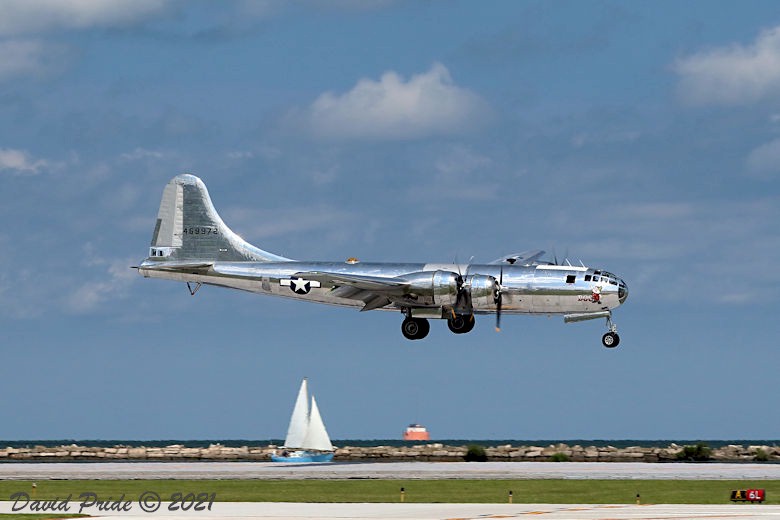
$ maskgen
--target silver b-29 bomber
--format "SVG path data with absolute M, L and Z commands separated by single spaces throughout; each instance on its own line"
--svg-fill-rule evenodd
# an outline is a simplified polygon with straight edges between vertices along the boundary
M 612 310 L 627 301 L 628 287 L 622 279 L 604 270 L 540 260 L 544 251 L 534 251 L 506 256 L 488 264 L 426 263 L 364 263 L 352 258 L 342 262 L 297 261 L 266 252 L 246 242 L 227 227 L 214 208 L 204 183 L 196 176 L 184 174 L 172 179 L 164 189 L 148 256 L 137 268 L 142 276 L 186 282 L 192 295 L 205 284 L 332 305 L 358 308 L 363 311 L 388 310 L 403 313 L 402 334 L 411 341 L 424 338 L 430 330 L 429 319 L 444 319 L 452 333 L 463 334 L 473 330 L 476 315 L 495 314 L 498 331 L 502 314 L 561 314 L 567 322 L 605 318 L 608 330 L 602 337 L 603 345 L 610 348 L 619 345 L 617 327 L 611 320 Z

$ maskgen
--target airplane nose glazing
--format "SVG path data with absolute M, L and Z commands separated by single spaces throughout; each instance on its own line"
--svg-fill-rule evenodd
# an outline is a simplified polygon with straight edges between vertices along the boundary
M 620 304 L 623 304 L 626 300 L 628 296 L 628 288 L 626 283 L 621 279 L 619 279 L 619 283 L 618 294 Z

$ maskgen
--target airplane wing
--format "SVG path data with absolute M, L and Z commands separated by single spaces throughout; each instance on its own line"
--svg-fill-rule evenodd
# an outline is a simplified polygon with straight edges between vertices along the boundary
M 493 265 L 505 263 L 512 265 L 516 264 L 519 265 L 531 265 L 545 254 L 545 251 L 541 250 L 532 250 L 519 253 L 506 255 L 489 263 Z
M 323 285 L 338 287 L 346 286 L 365 291 L 382 293 L 395 292 L 400 288 L 409 285 L 407 281 L 401 278 L 393 277 L 382 277 L 324 272 L 313 271 L 309 272 L 298 272 L 294 276 L 311 280 L 319 281 Z
M 338 297 L 357 300 L 364 302 L 364 306 L 361 311 L 367 311 L 381 308 L 392 303 L 389 294 L 396 293 L 408 284 L 405 279 L 394 277 L 382 277 L 324 272 L 299 272 L 295 276 L 320 282 L 324 286 L 333 286 L 333 294 Z

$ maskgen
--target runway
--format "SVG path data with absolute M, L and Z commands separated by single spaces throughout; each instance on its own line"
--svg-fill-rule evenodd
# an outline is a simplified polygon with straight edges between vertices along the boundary
M 780 480 L 780 464 L 737 464 L 715 463 L 697 464 L 675 463 L 623 463 L 473 462 L 336 463 L 330 464 L 281 464 L 266 462 L 192 462 L 180 463 L 166 462 L 26 463 L 9 463 L 0 463 L 0 479 L 7 480 L 82 479 L 321 479 L 388 479 L 392 480 L 439 479 L 649 479 L 672 480 Z
M 215 503 L 212 511 L 192 512 L 175 512 L 165 511 L 167 503 L 163 503 L 161 509 L 152 513 L 143 512 L 136 503 L 132 511 L 104 513 L 85 509 L 84 514 L 96 515 L 90 518 L 115 518 L 119 515 L 126 520 L 155 518 L 155 520 L 193 518 L 208 520 L 222 518 L 277 520 L 355 520 L 360 519 L 387 520 L 467 520 L 540 518 L 554 520 L 662 520 L 685 519 L 780 519 L 780 505 L 649 505 L 645 506 L 627 505 L 609 505 L 491 504 L 311 504 L 289 503 Z M 0 513 L 11 513 L 11 502 L 0 502 Z M 74 503 L 69 513 L 78 513 L 78 508 Z
M 780 464 L 661 464 L 639 463 L 535 463 L 531 462 L 443 463 L 360 463 L 303 465 L 245 462 L 129 463 L 0 463 L 0 480 L 88 479 L 332 479 L 394 479 L 399 480 L 440 479 L 647 479 L 780 480 Z M 153 513 L 144 512 L 138 502 L 125 512 L 88 510 L 84 512 L 96 518 L 163 519 L 192 518 L 207 520 L 222 518 L 278 520 L 333 519 L 414 520 L 469 520 L 526 518 L 539 516 L 550 519 L 593 520 L 753 519 L 780 518 L 780 505 L 723 504 L 719 505 L 650 505 L 496 504 L 410 504 L 394 503 L 372 504 L 268 503 L 214 503 L 211 511 L 168 511 L 168 503 L 163 502 L 159 510 Z M 0 502 L 0 513 L 11 513 L 13 502 Z M 69 513 L 78 512 L 78 504 L 75 500 Z

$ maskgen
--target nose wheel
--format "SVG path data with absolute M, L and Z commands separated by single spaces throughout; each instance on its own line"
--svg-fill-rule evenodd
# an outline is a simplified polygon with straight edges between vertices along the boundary
M 618 346 L 620 339 L 618 334 L 614 332 L 608 332 L 603 335 L 602 340 L 602 344 L 607 348 L 614 348 Z
M 402 323 L 401 330 L 404 337 L 410 340 L 419 340 L 425 338 L 428 334 L 430 330 L 430 325 L 427 319 L 421 318 L 411 318 L 407 317 Z
M 618 346 L 620 341 L 620 338 L 617 332 L 617 326 L 612 322 L 610 317 L 607 317 L 606 320 L 609 331 L 602 336 L 602 343 L 604 347 L 609 348 L 614 348 Z

